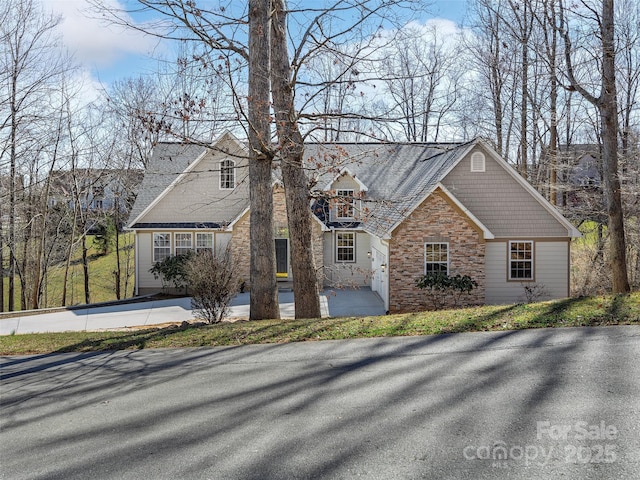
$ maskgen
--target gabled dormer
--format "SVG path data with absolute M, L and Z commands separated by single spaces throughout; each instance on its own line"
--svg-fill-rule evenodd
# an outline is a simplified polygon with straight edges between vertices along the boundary
M 358 222 L 362 217 L 362 202 L 369 188 L 354 174 L 346 167 L 340 171 L 324 189 L 329 203 L 329 222 Z

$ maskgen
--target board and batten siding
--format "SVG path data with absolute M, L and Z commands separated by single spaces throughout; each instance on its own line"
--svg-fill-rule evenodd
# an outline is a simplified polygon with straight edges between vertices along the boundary
M 536 300 L 544 300 L 552 298 L 563 298 L 569 296 L 569 267 L 570 245 L 568 241 L 548 241 L 533 239 L 534 243 L 534 281 L 509 281 L 508 260 L 508 241 L 487 241 L 485 253 L 486 265 L 485 264 L 486 283 L 485 298 L 486 304 L 508 304 L 525 302 L 524 285 L 536 284 L 543 288 L 546 294 Z
M 496 238 L 501 237 L 563 237 L 568 235 L 568 229 L 563 225 L 543 206 L 500 164 L 490 155 L 478 147 L 469 152 L 443 179 L 442 184 L 486 226 Z M 471 172 L 471 154 L 480 150 L 485 156 L 485 172 Z

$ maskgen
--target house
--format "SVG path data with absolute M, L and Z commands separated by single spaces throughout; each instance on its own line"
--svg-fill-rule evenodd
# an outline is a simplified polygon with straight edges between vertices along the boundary
M 538 285 L 548 298 L 569 297 L 570 241 L 581 234 L 484 141 L 478 139 L 466 143 L 385 144 L 381 143 L 305 144 L 305 155 L 312 187 L 313 247 L 323 286 L 368 286 L 380 294 L 389 312 L 414 311 L 430 308 L 424 292 L 415 286 L 416 279 L 430 271 L 471 276 L 478 284 L 465 303 L 507 304 L 524 300 L 524 287 Z M 246 281 L 249 277 L 249 191 L 246 146 L 227 132 L 209 147 L 163 142 L 156 147 L 127 226 L 136 233 L 136 287 L 138 295 L 159 290 L 162 283 L 148 271 L 156 261 L 191 250 L 216 249 L 230 245 L 236 265 Z M 275 171 L 273 184 L 275 236 L 278 279 L 292 279 L 288 251 L 288 232 L 283 191 Z
M 78 168 L 74 170 L 56 170 L 51 173 L 49 199 L 49 206 L 62 204 L 72 208 L 76 198 L 80 203 L 80 208 L 85 211 L 103 212 L 113 211 L 117 208 L 120 212 L 125 214 L 130 211 L 135 199 L 137 189 L 142 180 L 143 171 L 138 169 L 110 169 Z

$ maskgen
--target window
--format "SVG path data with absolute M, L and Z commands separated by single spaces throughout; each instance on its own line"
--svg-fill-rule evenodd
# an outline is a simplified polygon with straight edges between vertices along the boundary
M 533 241 L 509 241 L 509 280 L 533 280 Z
M 185 254 L 191 251 L 193 247 L 193 241 L 191 233 L 175 233 L 175 254 L 180 255 Z
M 221 161 L 220 174 L 220 189 L 231 189 L 235 188 L 235 162 L 229 159 Z
M 449 271 L 449 266 L 448 243 L 433 243 L 429 242 L 425 244 L 425 274 L 441 272 L 448 275 Z
M 485 172 L 485 157 L 483 153 L 479 152 L 474 152 L 471 156 L 471 172 Z
M 196 233 L 196 252 L 209 251 L 213 252 L 214 242 L 213 233 Z
M 153 261 L 154 263 L 163 261 L 171 255 L 171 233 L 153 233 Z
M 355 262 L 355 232 L 336 232 L 336 262 Z
M 354 190 L 350 189 L 343 189 L 335 191 L 338 198 L 337 207 L 337 219 L 354 219 Z

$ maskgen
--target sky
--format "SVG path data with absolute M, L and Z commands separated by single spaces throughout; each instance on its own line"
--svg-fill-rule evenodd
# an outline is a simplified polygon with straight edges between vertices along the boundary
M 156 39 L 142 33 L 107 24 L 90 12 L 87 0 L 40 0 L 46 9 L 62 17 L 61 31 L 63 44 L 72 54 L 75 60 L 80 66 L 80 75 L 87 91 L 97 91 L 117 80 L 150 72 L 156 63 L 151 57 L 163 55 L 165 46 Z M 425 16 L 425 20 L 429 18 L 443 18 L 458 23 L 462 22 L 466 11 L 467 0 L 432 0 L 431 15 Z M 122 0 L 102 0 L 116 8 L 122 8 Z

